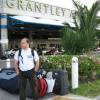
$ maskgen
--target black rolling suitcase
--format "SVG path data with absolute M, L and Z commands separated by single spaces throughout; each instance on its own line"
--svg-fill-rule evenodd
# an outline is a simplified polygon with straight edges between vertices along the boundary
M 53 78 L 57 80 L 55 80 L 55 85 L 53 91 L 53 93 L 60 95 L 64 95 L 68 94 L 68 76 L 67 71 L 61 70 L 57 70 L 53 71 Z

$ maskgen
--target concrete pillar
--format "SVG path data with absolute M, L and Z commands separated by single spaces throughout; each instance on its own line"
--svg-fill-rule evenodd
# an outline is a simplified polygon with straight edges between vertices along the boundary
M 0 24 L 1 28 L 1 33 L 0 31 L 1 35 L 0 33 L 1 40 L 0 38 L 1 51 L 3 55 L 6 49 L 8 49 L 8 36 L 7 23 L 7 15 L 5 14 L 1 14 L 1 19 L 0 17 L 1 21 L 1 26 Z
M 78 77 L 79 79 L 78 70 L 78 58 L 77 57 L 73 57 L 72 60 L 72 89 L 74 89 L 78 88 Z
M 30 31 L 29 34 L 30 46 L 32 49 L 33 47 L 33 42 L 32 35 L 32 31 Z

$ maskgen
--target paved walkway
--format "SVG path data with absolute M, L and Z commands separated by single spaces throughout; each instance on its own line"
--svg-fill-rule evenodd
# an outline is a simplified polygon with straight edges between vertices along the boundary
M 81 96 L 77 96 L 72 94 L 69 94 L 65 96 L 60 97 L 62 96 L 56 96 L 51 94 L 45 97 L 40 99 L 41 100 L 100 100 L 99 96 L 98 99 L 94 99 L 86 98 Z M 18 95 L 12 94 L 9 93 L 5 91 L 0 89 L 0 100 L 18 100 L 19 99 Z M 33 99 L 28 99 L 27 97 L 27 100 L 31 100 Z

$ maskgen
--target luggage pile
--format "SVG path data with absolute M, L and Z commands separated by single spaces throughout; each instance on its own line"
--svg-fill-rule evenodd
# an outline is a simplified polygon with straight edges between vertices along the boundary
M 52 72 L 48 72 L 46 75 L 46 78 L 43 78 L 45 77 L 41 74 L 42 75 L 38 75 L 43 77 L 40 78 L 38 77 L 37 82 L 37 83 L 38 87 L 37 85 L 39 92 L 39 96 L 42 97 L 46 95 L 46 93 L 53 93 L 59 95 L 64 95 L 68 94 L 68 78 L 67 71 L 61 70 L 56 70 Z M 26 90 L 26 95 L 31 98 L 32 98 L 32 94 L 29 84 L 29 82 Z
M 38 73 L 36 73 L 37 78 L 36 81 L 37 86 L 38 90 L 38 93 L 39 97 L 42 97 L 46 95 L 46 93 L 50 93 L 53 92 L 54 85 L 55 83 L 55 79 L 53 79 L 51 72 L 48 73 L 46 74 L 45 70 L 41 69 L 39 69 Z M 32 98 L 32 92 L 30 87 L 29 82 L 28 82 L 26 90 L 26 96 Z M 50 73 L 50 76 L 49 74 Z M 52 84 L 51 85 L 51 83 L 52 83 Z
M 67 74 L 68 75 L 66 71 L 62 70 L 56 70 L 52 72 L 44 73 L 43 69 L 42 68 L 39 72 L 38 74 L 37 72 L 37 79 L 36 79 L 39 96 L 39 97 L 43 97 L 44 96 L 48 93 L 54 93 L 60 95 L 66 95 L 68 92 L 68 78 Z M 2 69 L 0 72 L 0 88 L 1 88 L 9 92 L 14 93 L 18 93 L 19 91 L 19 78 L 16 74 L 15 70 L 13 69 Z M 27 97 L 30 97 L 31 99 L 32 95 L 32 94 L 29 83 L 28 81 L 26 89 L 26 93 Z

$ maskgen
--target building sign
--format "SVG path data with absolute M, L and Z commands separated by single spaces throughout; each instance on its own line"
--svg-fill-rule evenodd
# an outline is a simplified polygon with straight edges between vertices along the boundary
M 65 8 L 63 8 L 51 5 L 38 2 L 36 2 L 32 0 L 3 0 L 3 5 L 2 3 L 3 7 L 3 11 L 5 11 L 2 13 L 6 13 L 16 15 L 26 15 L 35 17 L 39 18 L 37 17 L 45 17 L 58 20 L 64 19 L 70 17 L 72 17 L 72 11 Z

